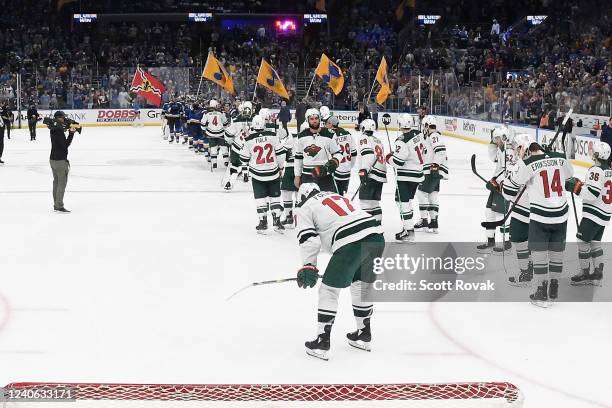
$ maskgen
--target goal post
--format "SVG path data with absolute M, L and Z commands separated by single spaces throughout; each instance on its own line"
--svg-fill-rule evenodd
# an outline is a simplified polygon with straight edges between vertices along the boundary
M 3 388 L 2 408 L 27 408 L 50 407 L 45 402 L 54 401 L 53 407 L 62 408 L 64 400 L 67 407 L 82 408 L 123 407 L 127 408 L 240 407 L 401 407 L 487 407 L 522 407 L 522 396 L 518 388 L 512 384 L 501 382 L 472 382 L 474 383 L 412 384 L 200 384 L 120 384 L 88 383 L 11 383 Z

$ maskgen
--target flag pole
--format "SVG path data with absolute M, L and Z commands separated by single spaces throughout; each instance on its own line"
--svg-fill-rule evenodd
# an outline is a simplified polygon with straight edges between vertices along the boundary
M 258 81 L 257 81 L 260 75 L 262 64 L 262 63 L 260 63 L 260 67 L 258 71 L 257 79 L 256 79 L 254 91 L 252 99 L 252 102 L 254 102 L 256 94 L 257 84 L 258 86 Z M 263 58 L 262 57 L 262 61 L 263 63 Z
M 196 99 L 199 95 L 204 76 L 202 74 L 201 76 L 198 87 L 196 95 Z
M 373 81 L 373 83 L 370 91 L 369 94 L 367 101 L 368 102 L 369 102 L 374 88 L 376 83 L 376 81 Z
M 306 94 L 305 97 L 308 97 L 309 93 L 315 79 L 315 73 L 313 73 L 313 76 L 309 86 Z

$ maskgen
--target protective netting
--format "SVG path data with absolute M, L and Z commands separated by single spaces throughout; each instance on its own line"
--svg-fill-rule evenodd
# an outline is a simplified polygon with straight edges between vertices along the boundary
M 235 403 L 242 402 L 267 402 L 282 401 L 288 403 L 281 406 L 295 406 L 292 402 L 338 402 L 365 401 L 371 404 L 377 401 L 448 401 L 454 403 L 447 406 L 458 406 L 457 402 L 479 401 L 492 403 L 485 405 L 471 405 L 463 404 L 459 406 L 520 406 L 521 395 L 517 387 L 509 383 L 482 383 L 411 384 L 278 384 L 274 385 L 254 384 L 234 384 L 180 385 L 158 384 L 105 384 L 51 383 L 13 383 L 5 387 L 5 398 L 12 391 L 20 391 L 22 397 L 35 396 L 37 391 L 63 391 L 76 401 L 116 400 L 121 401 L 222 401 Z

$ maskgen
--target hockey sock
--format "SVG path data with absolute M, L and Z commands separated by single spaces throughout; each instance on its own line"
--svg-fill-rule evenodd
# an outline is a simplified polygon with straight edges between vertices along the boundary
M 382 210 L 380 206 L 380 202 L 373 200 L 360 200 L 361 208 L 367 213 L 372 216 L 381 224 L 382 218 Z
M 410 200 L 407 202 L 400 202 L 398 203 L 400 214 L 403 224 L 405 230 L 414 230 L 413 218 L 413 214 L 412 201 L 414 200 Z
M 340 294 L 340 288 L 335 288 L 322 283 L 319 288 L 318 311 L 317 322 L 318 320 L 318 334 L 324 333 L 324 328 L 329 325 L 333 325 L 337 311 L 339 292 Z
M 420 215 L 421 219 L 425 219 L 426 221 L 428 218 L 428 212 L 430 208 L 429 204 L 429 194 L 424 192 L 420 190 L 417 190 L 417 199 L 418 197 Z
M 591 249 L 590 255 L 593 260 L 593 262 L 594 268 L 598 268 L 603 262 L 603 255 L 604 255 L 602 247 L 600 241 L 591 241 L 590 245 L 590 249 Z
M 270 209 L 274 216 L 275 217 L 280 217 L 283 211 L 283 206 L 281 203 L 280 197 L 271 197 L 270 200 Z
M 292 212 L 294 203 L 293 200 L 293 193 L 292 191 L 288 191 L 283 190 L 281 193 L 285 215 Z
M 547 251 L 533 251 L 532 254 L 534 274 L 534 282 L 536 287 L 541 285 L 544 281 L 548 280 L 548 272 Z
M 210 155 L 212 162 L 217 161 L 219 148 L 217 147 L 211 147 L 210 150 Z
M 438 218 L 439 208 L 439 200 L 438 195 L 440 194 L 436 191 L 435 191 L 429 194 L 429 215 L 431 220 L 433 220 Z
M 518 264 L 520 271 L 524 271 L 528 269 L 530 252 L 528 248 L 528 241 L 521 242 L 515 243 L 516 253 Z
M 357 329 L 361 329 L 365 327 L 364 320 L 372 315 L 373 311 L 373 303 L 369 302 L 362 302 L 362 286 L 367 285 L 367 284 L 361 281 L 356 281 L 351 284 L 350 289 L 352 301 L 353 313 L 356 321 Z
M 563 257 L 564 251 L 548 251 L 549 261 L 549 267 L 550 277 L 553 279 L 559 279 L 563 270 Z
M 488 207 L 485 211 L 485 221 L 490 222 L 501 220 L 501 214 L 499 214 L 493 211 L 489 208 Z M 487 238 L 495 238 L 495 230 L 493 229 L 488 230 L 487 228 L 486 233 Z
M 269 209 L 269 206 L 267 198 L 258 198 L 260 199 L 256 199 L 257 213 L 259 219 L 263 219 L 263 218 L 267 217 L 267 213 Z
M 578 244 L 578 254 L 580 269 L 583 272 L 589 272 L 590 267 L 591 253 L 591 243 L 586 242 L 578 239 L 577 246 Z

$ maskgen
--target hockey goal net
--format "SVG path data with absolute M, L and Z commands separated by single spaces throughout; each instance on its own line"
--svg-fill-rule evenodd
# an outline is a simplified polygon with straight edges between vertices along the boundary
M 114 407 L 117 403 L 126 408 L 137 407 L 156 408 L 211 407 L 401 407 L 521 407 L 522 398 L 518 388 L 509 383 L 484 382 L 480 383 L 414 384 L 280 384 L 275 385 L 245 384 L 172 385 L 168 384 L 96 384 L 74 383 L 11 383 L 4 388 L 4 408 L 23 407 L 34 408 L 49 400 L 64 400 L 75 408 L 92 407 L 99 408 Z M 52 407 L 60 408 L 61 404 Z

